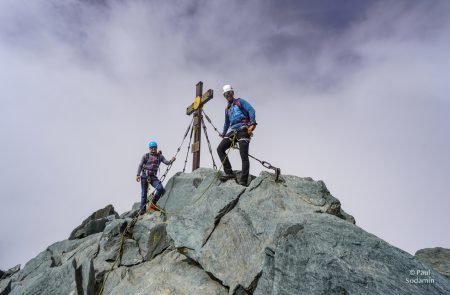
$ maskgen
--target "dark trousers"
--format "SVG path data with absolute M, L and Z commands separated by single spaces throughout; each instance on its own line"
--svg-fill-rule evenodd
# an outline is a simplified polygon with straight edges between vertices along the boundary
M 151 186 L 155 188 L 155 194 L 154 192 L 153 202 L 156 204 L 161 196 L 165 193 L 165 190 L 160 180 L 155 175 L 151 175 L 151 176 L 141 178 L 141 203 L 140 208 L 142 209 L 144 208 L 147 201 L 147 195 L 149 182 Z
M 239 148 L 240 154 L 242 161 L 242 167 L 241 182 L 247 182 L 248 180 L 250 164 L 248 155 L 249 149 L 250 137 L 246 128 L 243 128 L 237 132 L 235 140 L 235 144 L 239 142 Z M 226 174 L 231 174 L 233 173 L 231 165 L 229 160 L 226 156 L 226 152 L 231 146 L 234 132 L 230 132 L 222 140 L 217 148 L 217 151 L 220 159 L 223 164 L 224 170 Z

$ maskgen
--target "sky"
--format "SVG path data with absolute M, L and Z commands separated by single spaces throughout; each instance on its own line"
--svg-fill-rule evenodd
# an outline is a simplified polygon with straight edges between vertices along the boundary
M 6 270 L 18 264 L 24 264 L 54 242 L 67 239 L 72 230 L 94 211 L 112 203 L 119 214 L 131 209 L 132 204 L 140 200 L 140 185 L 135 180 L 137 167 L 149 141 L 156 140 L 167 159 L 174 155 L 190 122 L 185 110 L 194 100 L 196 82 L 204 81 L 204 90 L 214 89 L 214 97 L 204 108 L 216 126 L 222 129 L 226 102 L 220 92 L 223 84 L 232 84 L 237 96 L 246 99 L 256 110 L 257 127 L 250 146 L 250 154 L 281 168 L 282 173 L 324 181 L 333 196 L 339 199 L 344 210 L 355 217 L 357 226 L 412 254 L 426 247 L 450 247 L 450 235 L 443 230 L 450 224 L 448 182 L 450 175 L 450 82 L 450 18 L 450 2 L 442 0 L 417 1 L 397 0 L 246 1 L 40 0 L 2 0 L 0 4 L 0 230 L 0 269 Z M 168 176 L 183 170 L 187 147 L 186 142 Z M 206 143 L 203 137 L 201 167 L 212 167 Z M 265 169 L 257 162 L 251 161 L 251 173 L 256 176 Z M 241 167 L 238 151 L 230 154 L 234 170 Z M 209 128 L 215 159 L 219 137 Z M 186 170 L 192 171 L 190 154 Z

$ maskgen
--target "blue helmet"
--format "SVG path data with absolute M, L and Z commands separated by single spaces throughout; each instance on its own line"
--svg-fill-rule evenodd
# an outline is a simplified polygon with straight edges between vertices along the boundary
M 153 141 L 151 141 L 150 143 L 149 141 L 148 147 L 150 148 L 157 147 L 157 142 Z

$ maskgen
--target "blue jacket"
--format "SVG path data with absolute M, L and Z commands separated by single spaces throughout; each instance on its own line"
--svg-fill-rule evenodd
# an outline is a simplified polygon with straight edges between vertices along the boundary
M 224 136 L 230 127 L 232 131 L 237 130 L 242 127 L 256 124 L 255 111 L 253 107 L 245 100 L 241 98 L 235 98 L 232 102 L 228 103 L 227 107 L 225 111 L 225 122 L 223 132 Z

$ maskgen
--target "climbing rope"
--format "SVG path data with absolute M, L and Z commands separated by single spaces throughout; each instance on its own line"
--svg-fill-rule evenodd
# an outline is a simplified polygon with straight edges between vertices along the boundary
M 217 170 L 217 166 L 216 166 L 215 162 L 211 145 L 207 132 L 206 125 L 203 119 L 203 117 L 201 121 L 204 130 L 205 136 L 207 140 L 209 150 L 211 155 L 213 166 L 214 169 Z
M 119 246 L 116 251 L 116 258 L 114 262 L 106 274 L 104 278 L 100 289 L 98 294 L 101 295 L 103 294 L 104 288 L 107 280 L 114 267 L 119 261 L 121 258 L 121 256 L 125 239 L 125 234 L 130 231 L 130 230 L 134 225 L 139 217 L 139 213 L 135 215 L 131 222 L 127 224 L 127 226 L 123 232 L 121 234 L 119 241 Z

